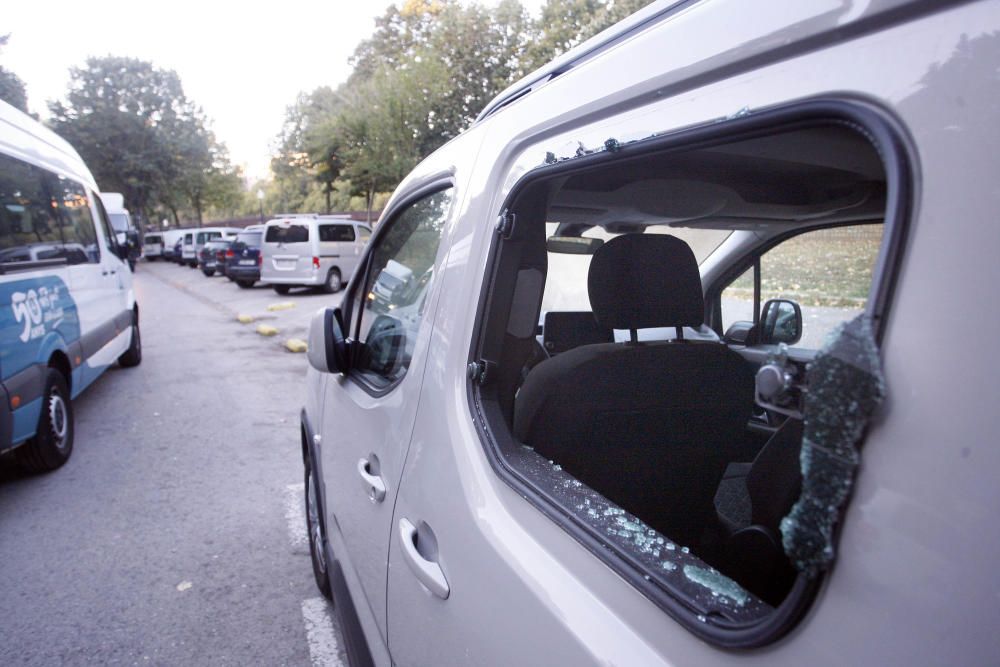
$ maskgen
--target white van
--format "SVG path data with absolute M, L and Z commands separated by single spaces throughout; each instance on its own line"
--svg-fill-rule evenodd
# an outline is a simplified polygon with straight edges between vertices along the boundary
M 163 243 L 163 257 L 168 261 L 180 263 L 181 259 L 179 252 L 175 254 L 175 247 L 178 241 L 183 240 L 185 229 L 169 229 L 161 232 Z
M 352 665 L 662 665 L 735 666 L 998 664 L 1000 360 L 989 343 L 999 331 L 1000 2 L 664 0 L 572 50 L 500 94 L 465 131 L 417 165 L 391 196 L 339 307 L 322 309 L 312 321 L 300 434 L 312 567 L 320 592 L 335 598 Z
M 142 240 L 142 256 L 149 261 L 153 261 L 162 257 L 164 249 L 164 235 L 160 232 L 152 232 L 146 234 Z
M 135 366 L 141 362 L 140 320 L 125 249 L 116 240 L 92 175 L 73 148 L 60 137 L 8 104 L 0 102 L 0 453 L 13 449 L 18 462 L 31 471 L 48 471 L 66 463 L 73 449 L 74 431 L 72 400 L 117 360 L 121 366 Z
M 207 241 L 220 238 L 229 240 L 234 239 L 241 229 L 226 227 L 203 227 L 185 231 L 182 249 L 182 262 L 195 269 L 198 265 L 198 253 Z
M 141 253 L 138 231 L 132 219 L 130 212 L 125 208 L 124 197 L 121 193 L 109 192 L 101 192 L 100 196 L 107 212 L 113 230 L 115 234 L 118 245 L 127 249 L 129 268 L 134 270 L 136 261 Z
M 277 218 L 266 222 L 262 248 L 263 263 L 261 269 L 261 281 L 270 284 L 277 293 L 285 295 L 292 286 L 319 286 L 329 293 L 337 292 L 355 271 L 361 252 L 371 235 L 371 227 L 342 216 L 296 215 Z

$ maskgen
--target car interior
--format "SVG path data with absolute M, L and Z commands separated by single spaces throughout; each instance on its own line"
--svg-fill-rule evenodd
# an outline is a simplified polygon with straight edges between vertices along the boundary
M 490 368 L 476 388 L 497 453 L 514 475 L 536 488 L 576 524 L 594 528 L 606 547 L 645 569 L 645 578 L 683 596 L 696 572 L 716 573 L 757 604 L 693 605 L 736 621 L 752 606 L 759 615 L 781 605 L 799 574 L 782 547 L 781 522 L 800 495 L 805 369 L 816 351 L 795 346 L 804 324 L 797 295 L 808 293 L 809 285 L 787 289 L 781 302 L 761 304 L 760 275 L 745 308 L 753 315 L 723 331 L 724 290 L 749 269 L 760 271 L 760 256 L 805 231 L 882 224 L 886 214 L 887 177 L 878 151 L 858 128 L 836 120 L 814 120 L 693 145 L 628 151 L 546 166 L 508 200 L 515 225 L 494 249 L 490 296 L 482 304 L 486 316 L 472 355 Z M 811 317 L 840 317 L 835 304 L 810 297 L 801 304 Z M 833 253 L 818 256 L 824 272 L 848 271 Z M 754 376 L 767 364 L 782 380 L 777 387 Z M 676 544 L 689 565 L 674 569 Z M 868 267 L 863 291 L 870 290 L 872 267 Z

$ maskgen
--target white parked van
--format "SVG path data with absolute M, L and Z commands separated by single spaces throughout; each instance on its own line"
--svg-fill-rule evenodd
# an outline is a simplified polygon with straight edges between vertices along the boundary
M 105 207 L 119 246 L 127 249 L 128 262 L 130 269 L 134 270 L 136 262 L 141 252 L 138 231 L 132 219 L 130 212 L 125 208 L 124 197 L 121 193 L 107 192 L 99 193 Z
M 320 591 L 335 598 L 353 665 L 687 665 L 710 666 L 893 665 L 996 665 L 1000 656 L 998 611 L 1000 363 L 989 342 L 999 332 L 1000 236 L 1000 2 L 849 1 L 659 1 L 523 79 L 490 103 L 471 126 L 416 166 L 391 196 L 339 307 L 319 311 L 311 325 L 301 438 L 312 567 Z
M 158 232 L 152 232 L 145 235 L 142 240 L 142 256 L 149 261 L 153 261 L 162 257 L 164 248 L 164 237 L 162 233 Z
M 341 216 L 295 215 L 276 218 L 266 223 L 262 248 L 263 263 L 261 269 L 261 281 L 271 284 L 276 292 L 284 295 L 292 286 L 321 286 L 328 293 L 339 291 L 344 283 L 352 276 L 358 264 L 361 252 L 371 235 L 371 229 L 366 225 Z
M 0 102 L 0 453 L 12 449 L 20 463 L 32 471 L 53 470 L 67 461 L 73 449 L 74 427 L 72 401 L 116 360 L 123 366 L 136 366 L 141 360 L 139 317 L 125 247 L 118 244 L 91 173 L 71 146 L 48 129 L 7 104 Z
M 234 239 L 241 229 L 225 227 L 203 227 L 185 231 L 182 249 L 182 262 L 195 269 L 198 265 L 198 253 L 207 241 L 220 238 L 229 240 Z

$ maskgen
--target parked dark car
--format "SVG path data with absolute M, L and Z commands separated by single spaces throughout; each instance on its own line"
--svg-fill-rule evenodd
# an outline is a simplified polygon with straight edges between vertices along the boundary
M 226 271 L 229 278 L 234 281 L 242 288 L 251 288 L 260 278 L 260 271 L 262 259 L 261 248 L 263 230 L 248 229 L 238 234 L 235 240 L 226 252 Z
M 211 277 L 218 271 L 218 253 L 220 250 L 224 253 L 231 245 L 231 241 L 220 239 L 213 239 L 204 244 L 198 254 L 198 266 L 206 277 Z

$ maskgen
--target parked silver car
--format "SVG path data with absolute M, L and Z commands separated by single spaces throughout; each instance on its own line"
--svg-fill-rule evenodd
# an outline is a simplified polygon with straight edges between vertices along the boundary
M 368 226 L 340 216 L 288 215 L 266 222 L 262 247 L 261 281 L 271 284 L 274 290 L 280 294 L 286 294 L 292 286 L 319 286 L 329 293 L 337 292 L 354 273 L 363 248 L 372 234 Z
M 320 591 L 335 598 L 352 663 L 384 665 L 770 665 L 993 664 L 998 655 L 995 554 L 1000 553 L 996 383 L 1000 361 L 968 341 L 1000 330 L 996 299 L 998 230 L 1000 14 L 996 2 L 802 3 L 788 2 L 658 2 L 525 78 L 490 103 L 468 130 L 423 161 L 394 192 L 338 308 L 321 310 L 313 320 L 301 438 L 313 568 Z

